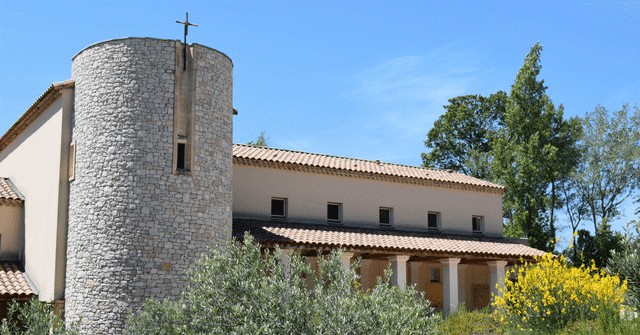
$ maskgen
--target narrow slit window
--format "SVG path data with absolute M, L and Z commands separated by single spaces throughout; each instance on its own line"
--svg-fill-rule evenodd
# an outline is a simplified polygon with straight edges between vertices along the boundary
M 70 144 L 69 151 L 68 173 L 68 180 L 71 181 L 75 180 L 75 174 L 76 154 L 76 143 L 74 139 Z
M 186 144 L 184 143 L 178 143 L 177 146 L 177 158 L 176 169 L 179 170 L 186 170 Z
M 327 221 L 337 223 L 341 222 L 341 204 L 337 203 L 328 203 L 327 206 Z

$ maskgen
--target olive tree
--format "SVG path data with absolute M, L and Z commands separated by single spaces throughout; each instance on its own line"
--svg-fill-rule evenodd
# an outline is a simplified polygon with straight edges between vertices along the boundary
M 318 258 L 318 268 L 314 271 L 300 254 L 292 254 L 290 264 L 284 267 L 278 250 L 264 250 L 247 234 L 242 243 L 232 241 L 224 248 L 214 248 L 197 262 L 196 268 L 186 274 L 188 285 L 179 301 L 148 301 L 142 310 L 130 317 L 127 329 L 129 334 L 370 334 L 435 334 L 438 320 L 426 299 L 412 288 L 403 290 L 389 284 L 389 270 L 384 278 L 379 278 L 376 287 L 365 292 L 359 285 L 356 274 L 357 262 L 347 272 L 341 264 L 339 251 Z

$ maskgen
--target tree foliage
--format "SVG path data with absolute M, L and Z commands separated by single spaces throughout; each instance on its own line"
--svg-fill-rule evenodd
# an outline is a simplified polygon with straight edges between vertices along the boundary
M 266 136 L 266 132 L 264 131 L 258 135 L 258 136 L 255 142 L 253 141 L 251 141 L 246 144 L 251 145 L 252 145 L 260 147 L 268 147 Z
M 20 302 L 14 301 L 10 303 L 7 315 L 2 321 L 0 325 L 0 335 L 41 335 L 45 334 L 54 335 L 73 335 L 78 334 L 78 327 L 77 323 L 65 325 L 55 313 L 52 306 L 41 302 L 35 297 L 27 302 Z
M 516 235 L 524 234 L 529 237 L 530 244 L 537 248 L 550 251 L 554 249 L 555 238 L 554 209 L 559 207 L 558 195 L 558 184 L 569 175 L 575 167 L 579 156 L 576 146 L 581 131 L 579 119 L 564 120 L 563 107 L 556 108 L 546 93 L 546 87 L 543 80 L 537 80 L 541 69 L 540 58 L 542 47 L 536 43 L 531 49 L 517 75 L 508 98 L 505 116 L 505 127 L 500 130 L 494 142 L 494 173 L 507 189 L 504 199 L 504 213 L 509 222 L 507 232 Z
M 627 281 L 630 293 L 631 293 L 628 302 L 637 309 L 640 309 L 640 216 L 639 218 L 628 223 L 626 233 L 622 241 L 620 250 L 612 252 L 611 257 L 608 259 L 607 268 L 608 273 L 616 274 Z
M 635 193 L 640 188 L 640 111 L 637 107 L 632 110 L 625 104 L 620 110 L 610 114 L 603 106 L 597 106 L 593 112 L 587 113 L 583 121 L 584 135 L 581 142 L 582 156 L 577 172 L 574 177 L 574 186 L 580 195 L 580 200 L 586 207 L 586 216 L 592 222 L 594 231 L 598 231 L 600 225 L 611 221 L 619 216 L 621 205 Z
M 537 248 L 550 251 L 554 249 L 556 225 L 556 216 L 555 210 L 562 207 L 562 186 L 577 165 L 580 155 L 576 144 L 581 134 L 581 125 L 578 118 L 565 119 L 563 105 L 556 108 L 546 93 L 544 81 L 538 79 L 541 67 L 540 61 L 541 45 L 535 44 L 528 54 L 512 85 L 510 93 L 498 92 L 487 98 L 476 95 L 461 96 L 450 99 L 445 112 L 435 123 L 425 142 L 430 151 L 422 156 L 424 165 L 438 168 L 451 169 L 481 178 L 496 181 L 504 185 L 507 189 L 503 203 L 503 213 L 507 221 L 505 234 L 509 236 L 527 236 L 531 245 Z
M 334 252 L 327 256 L 318 258 L 318 270 L 314 272 L 299 254 L 292 254 L 290 265 L 285 268 L 281 262 L 278 249 L 272 252 L 266 252 L 246 234 L 243 244 L 230 242 L 225 249 L 214 249 L 207 255 L 199 260 L 195 269 L 187 274 L 188 286 L 180 301 L 147 302 L 142 311 L 130 317 L 127 330 L 131 334 L 371 334 L 434 334 L 437 318 L 431 316 L 432 311 L 424 297 L 411 288 L 404 291 L 389 284 L 388 277 L 381 279 L 372 291 L 364 293 L 358 286 L 355 273 L 356 265 L 347 272 L 341 265 L 339 252 Z
M 425 144 L 431 151 L 422 154 L 423 165 L 427 167 L 455 170 L 478 178 L 492 180 L 493 176 L 491 166 L 493 146 L 492 142 L 496 132 L 503 124 L 507 96 L 505 92 L 500 91 L 488 97 L 477 95 L 471 95 L 461 96 L 449 99 L 449 104 L 445 106 L 446 112 L 436 120 L 433 127 L 429 132 Z

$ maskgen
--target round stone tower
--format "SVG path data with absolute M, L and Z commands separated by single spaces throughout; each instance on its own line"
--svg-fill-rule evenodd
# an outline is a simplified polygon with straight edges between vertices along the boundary
M 209 248 L 231 237 L 232 175 L 232 61 L 223 53 L 201 45 L 183 45 L 180 41 L 143 38 L 126 38 L 97 43 L 81 51 L 73 59 L 72 78 L 75 82 L 75 99 L 72 137 L 75 148 L 75 174 L 70 186 L 65 304 L 66 318 L 71 321 L 81 318 L 81 334 L 121 334 L 127 317 L 147 299 L 177 298 L 185 285 L 183 273 Z

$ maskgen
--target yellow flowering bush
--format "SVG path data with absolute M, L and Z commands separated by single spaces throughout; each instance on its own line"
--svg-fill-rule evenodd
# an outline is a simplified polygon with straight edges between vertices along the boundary
M 627 290 L 626 281 L 622 281 L 616 276 L 609 275 L 603 270 L 597 269 L 593 263 L 589 266 L 582 266 L 578 268 L 568 266 L 565 258 L 546 254 L 532 263 L 526 263 L 522 266 L 515 267 L 507 272 L 506 277 L 514 280 L 506 280 L 503 289 L 498 289 L 499 295 L 494 298 L 493 305 L 497 318 L 503 323 L 524 330 L 534 330 L 538 333 L 553 333 L 563 328 L 570 322 L 581 320 L 595 319 L 600 313 L 618 313 L 624 300 L 624 295 Z

